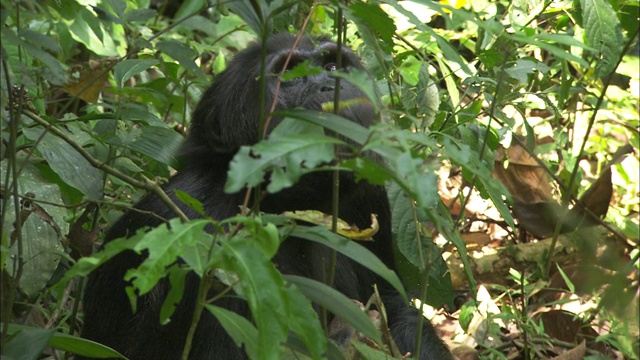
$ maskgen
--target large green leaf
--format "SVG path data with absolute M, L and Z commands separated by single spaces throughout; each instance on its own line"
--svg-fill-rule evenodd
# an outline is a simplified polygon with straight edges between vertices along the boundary
M 115 350 L 111 348 L 93 341 L 70 335 L 57 332 L 55 332 L 53 337 L 50 342 L 50 346 L 54 348 L 76 354 L 93 358 L 117 358 L 126 359 L 126 357 Z
M 268 257 L 251 244 L 245 237 L 222 242 L 221 251 L 216 252 L 214 261 L 220 268 L 237 273 L 239 280 L 239 284 L 250 308 L 258 330 L 258 359 L 280 359 L 283 353 L 282 345 L 287 339 L 292 317 L 292 309 L 296 309 L 301 306 L 307 306 L 307 314 L 313 314 L 311 304 L 303 297 L 292 297 L 289 291 L 298 291 L 291 288 L 285 290 L 285 282 Z M 314 325 L 317 333 L 322 333 L 319 321 L 311 315 L 307 315 L 306 321 Z M 311 351 L 319 356 L 325 350 L 316 348 Z
M 270 33 L 269 28 L 270 22 L 267 21 L 266 10 L 268 7 L 265 1 L 261 0 L 254 3 L 243 1 L 233 1 L 226 4 L 232 12 L 236 14 L 257 34 Z M 255 7 L 257 7 L 262 10 L 261 14 L 256 12 Z
M 145 249 L 148 255 L 138 268 L 128 270 L 125 276 L 125 280 L 131 281 L 134 288 L 139 290 L 138 294 L 142 295 L 150 291 L 157 283 L 162 278 L 166 275 L 166 269 L 175 262 L 187 248 L 194 246 L 197 241 L 205 234 L 204 227 L 211 221 L 202 219 L 197 219 L 183 224 L 178 218 L 170 220 L 168 224 L 164 224 L 145 233 L 138 233 L 135 237 L 141 237 L 140 241 L 136 242 L 132 249 L 141 254 Z
M 67 184 L 79 190 L 90 200 L 98 200 L 102 198 L 103 180 L 99 170 L 94 167 L 77 151 L 73 147 L 63 140 L 51 134 L 47 134 L 38 145 L 38 148 L 51 167 L 60 177 Z
M 596 49 L 601 59 L 597 61 L 595 71 L 597 76 L 606 76 L 614 70 L 620 58 L 624 40 L 619 21 L 617 15 L 609 1 L 605 0 L 580 0 L 580 4 L 582 9 L 583 27 L 585 28 L 587 40 L 590 46 Z
M 20 281 L 19 288 L 29 297 L 34 297 L 42 290 L 50 279 L 58 265 L 63 251 L 62 241 L 68 232 L 68 224 L 65 218 L 68 214 L 64 208 L 48 204 L 59 204 L 63 202 L 59 188 L 56 184 L 48 183 L 41 176 L 39 172 L 33 165 L 21 161 L 17 164 L 22 170 L 18 179 L 18 194 L 33 193 L 34 199 L 45 202 L 29 206 L 28 216 L 22 225 L 22 251 L 23 271 Z M 3 236 L 10 240 L 14 227 L 16 210 L 14 206 L 13 197 L 9 197 L 2 227 Z M 2 187 L 8 186 L 4 182 L 7 172 L 7 162 L 3 160 L 1 164 Z M 19 256 L 18 243 L 13 243 L 8 250 L 8 254 L 13 257 Z M 11 261 L 7 263 L 9 273 L 15 273 L 14 267 L 18 261 Z
M 170 40 L 164 40 L 166 41 L 161 41 L 156 44 L 156 48 L 170 56 L 172 58 L 178 61 L 180 65 L 195 75 L 201 77 L 205 76 L 201 69 L 197 65 L 194 61 L 198 54 L 192 49 L 176 41 Z
M 403 258 L 396 257 L 396 263 L 404 281 L 410 289 L 416 292 L 424 281 L 428 281 L 427 297 L 421 300 L 436 307 L 453 304 L 453 292 L 450 275 L 446 263 L 441 255 L 441 251 L 438 247 L 422 228 L 431 220 L 423 209 L 416 209 L 414 204 L 397 184 L 393 183 L 389 186 L 388 192 L 392 215 L 392 228 L 395 234 L 397 247 Z M 451 225 L 448 221 L 444 226 Z M 422 278 L 426 274 L 428 279 Z
M 204 0 L 193 0 L 187 1 L 182 3 L 180 7 L 174 16 L 174 20 L 178 20 L 183 18 L 187 16 L 191 16 L 203 10 L 206 6 L 210 6 L 209 5 L 208 1 Z
M 300 109 L 292 109 L 274 113 L 277 115 L 299 120 L 302 120 L 325 128 L 354 141 L 359 144 L 364 144 L 369 137 L 369 130 L 363 126 L 332 113 Z
M 297 286 L 302 292 L 306 296 L 315 303 L 325 308 L 335 315 L 346 321 L 361 333 L 381 344 L 381 337 L 379 332 L 367 314 L 350 299 L 343 294 L 323 283 L 304 277 L 292 275 L 284 275 L 285 280 Z
M 225 186 L 225 192 L 234 193 L 239 191 L 246 186 L 256 186 L 263 182 L 266 174 L 270 171 L 270 176 L 267 191 L 274 194 L 284 188 L 292 186 L 303 174 L 313 171 L 317 166 L 331 162 L 334 157 L 334 145 L 341 142 L 337 139 L 316 132 L 303 134 L 284 134 L 276 136 L 272 135 L 268 139 L 250 147 L 242 147 L 230 164 L 228 177 Z
M 392 271 L 374 254 L 369 250 L 356 242 L 343 237 L 332 232 L 328 229 L 322 226 L 312 227 L 296 226 L 291 229 L 283 229 L 288 236 L 296 237 L 306 239 L 326 246 L 352 259 L 372 271 L 385 280 L 406 298 L 403 286 L 396 274 Z
M 547 42 L 545 41 L 538 40 L 538 37 L 532 37 L 526 36 L 519 34 L 508 34 L 507 37 L 519 42 L 536 46 L 542 49 L 550 52 L 554 55 L 561 59 L 562 59 L 580 64 L 582 67 L 586 68 L 589 66 L 587 61 L 578 56 L 574 55 L 563 48 Z M 539 39 L 549 39 L 549 36 L 543 36 Z M 585 45 L 581 47 L 586 48 Z M 557 38 L 552 40 L 558 40 Z
M 396 25 L 386 12 L 384 12 L 380 6 L 374 3 L 355 2 L 349 6 L 350 12 L 347 12 L 359 27 L 366 26 L 374 32 L 381 41 L 381 43 L 386 50 L 390 52 L 394 45 L 393 39 L 396 29 Z
M 227 309 L 212 305 L 205 305 L 206 309 L 213 314 L 223 327 L 228 335 L 233 339 L 237 347 L 241 347 L 243 346 L 250 359 L 257 359 L 258 339 L 258 332 L 255 326 L 245 318 Z
M 393 163 L 394 169 L 404 187 L 411 190 L 412 196 L 420 207 L 425 208 L 433 207 L 436 202 L 439 198 L 437 194 L 437 176 L 430 167 L 433 165 L 420 156 L 416 156 L 407 150 L 399 156 L 395 158 Z
M 131 136 L 131 133 L 123 134 L 121 136 L 109 138 L 106 142 L 110 144 L 125 147 L 141 153 L 169 166 L 175 167 L 177 163 L 176 155 L 184 139 L 179 133 L 170 128 L 157 126 L 143 126 L 138 136 Z M 128 139 L 124 136 L 130 136 Z
M 160 312 L 160 323 L 164 325 L 170 322 L 171 318 L 175 311 L 183 296 L 185 288 L 185 279 L 190 269 L 180 265 L 179 263 L 176 263 L 167 269 L 169 281 L 171 285 L 167 295 L 163 302 Z
M 44 348 L 41 342 L 49 341 L 43 345 L 48 345 L 56 349 L 79 355 L 95 358 L 116 358 L 127 359 L 123 355 L 108 347 L 90 340 L 67 334 L 50 329 L 45 329 L 35 328 L 23 325 L 13 324 L 9 324 L 9 335 L 12 336 L 16 335 L 21 338 L 15 338 L 10 341 L 3 350 L 3 357 L 19 359 L 39 358 Z M 19 354 L 15 358 L 11 355 L 15 353 Z M 33 353 L 37 356 L 32 357 Z
M 159 63 L 159 61 L 155 59 L 127 59 L 117 64 L 114 69 L 114 77 L 118 86 L 122 87 L 123 83 L 132 77 L 153 66 Z
M 20 35 L 24 36 L 24 40 L 18 37 L 14 32 L 4 26 L 1 31 L 4 51 L 11 60 L 10 54 L 19 49 L 21 51 L 25 50 L 28 54 L 42 63 L 45 67 L 39 69 L 44 72 L 52 83 L 58 85 L 63 85 L 67 79 L 67 66 L 63 64 L 45 50 L 51 50 L 51 48 L 57 48 L 58 43 L 52 42 L 46 48 L 42 43 L 48 42 L 40 36 L 36 36 L 31 32 L 21 32 Z
M 115 57 L 124 55 L 125 50 L 122 44 L 117 46 L 112 36 L 112 31 L 107 30 L 99 19 L 92 12 L 85 8 L 81 8 L 73 17 L 66 21 L 69 25 L 68 29 L 73 39 L 83 44 L 91 51 L 98 55 L 108 57 Z M 112 30 L 117 26 L 113 23 Z
M 2 359 L 34 360 L 38 359 L 56 331 L 52 329 L 44 329 L 29 327 L 23 327 L 13 333 L 12 336 L 3 347 L 2 355 Z

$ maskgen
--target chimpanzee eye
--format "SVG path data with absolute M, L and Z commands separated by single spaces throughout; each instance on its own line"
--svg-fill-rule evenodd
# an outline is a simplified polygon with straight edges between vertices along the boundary
M 324 66 L 324 69 L 331 72 L 339 70 L 337 68 L 337 64 L 332 62 L 328 63 L 327 62 Z

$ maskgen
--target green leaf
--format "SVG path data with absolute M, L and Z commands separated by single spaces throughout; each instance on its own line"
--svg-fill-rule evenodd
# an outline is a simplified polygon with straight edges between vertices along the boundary
M 548 33 L 544 32 L 535 35 L 535 38 L 544 41 L 552 42 L 568 46 L 578 47 L 590 51 L 594 51 L 596 50 L 588 46 L 574 37 L 570 35 L 562 33 Z
M 453 292 L 450 275 L 446 263 L 441 255 L 441 251 L 423 227 L 431 220 L 423 209 L 415 209 L 414 204 L 397 184 L 393 183 L 389 186 L 388 193 L 392 214 L 392 228 L 395 235 L 397 247 L 403 258 L 396 257 L 397 268 L 407 286 L 411 286 L 410 290 L 419 291 L 422 281 L 428 281 L 427 298 L 421 300 L 436 307 L 447 305 L 452 305 L 453 297 Z M 423 279 L 425 271 L 429 279 Z M 451 221 L 444 226 L 452 226 Z
M 575 286 L 571 280 L 569 276 L 567 276 L 567 275 L 559 264 L 556 263 L 556 267 L 557 267 L 559 273 L 567 286 L 568 290 L 572 293 L 576 292 L 575 291 Z
M 264 13 L 262 14 L 257 14 L 251 2 L 241 1 L 233 1 L 226 4 L 231 12 L 237 15 L 258 35 L 270 32 L 268 26 L 263 26 L 263 21 L 267 21 L 267 18 Z M 264 1 L 260 1 L 256 3 L 258 4 L 259 8 L 264 9 L 268 7 Z
M 163 127 L 148 126 L 143 128 L 142 133 L 139 139 L 129 145 L 131 149 L 138 151 L 155 159 L 165 164 L 175 167 L 177 162 L 176 155 L 180 146 L 184 140 L 184 139 L 181 135 L 171 128 Z
M 614 71 L 620 58 L 624 40 L 619 20 L 616 13 L 608 0 L 580 0 L 582 11 L 583 25 L 585 29 L 587 39 L 590 46 L 596 49 L 600 57 L 596 65 L 595 72 L 596 76 L 605 76 Z
M 290 333 L 290 334 L 285 345 L 287 348 L 282 359 L 283 360 L 311 360 L 310 354 L 304 342 L 296 335 Z M 344 353 L 344 349 L 334 341 L 327 341 L 327 350 L 322 358 L 325 358 L 333 360 L 346 360 Z M 325 340 L 327 339 L 323 336 Z
M 401 294 L 406 298 L 403 285 L 397 275 L 384 264 L 378 257 L 365 247 L 357 243 L 332 232 L 328 229 L 320 226 L 315 227 L 295 226 L 291 229 L 285 229 L 286 236 L 296 237 L 312 241 L 324 245 L 350 258 L 375 273 L 390 284 Z
M 85 8 L 82 8 L 71 20 L 68 28 L 74 40 L 82 43 L 91 51 L 98 55 L 108 57 L 116 57 L 121 55 L 114 42 L 109 32 L 104 29 L 101 21 Z
M 138 295 L 143 295 L 149 292 L 157 283 L 162 278 L 166 275 L 166 269 L 175 262 L 181 256 L 185 249 L 194 246 L 199 239 L 201 235 L 205 234 L 204 227 L 210 223 L 208 220 L 198 219 L 183 223 L 176 218 L 169 221 L 168 224 L 163 224 L 145 233 L 139 233 L 130 239 L 140 238 L 132 249 L 138 253 L 147 250 L 148 255 L 138 268 L 128 270 L 125 276 L 125 281 L 132 281 L 132 288 L 139 290 Z
M 125 23 L 134 22 L 139 22 L 143 23 L 156 16 L 156 11 L 152 9 L 133 9 L 125 13 L 123 20 Z
M 456 247 L 459 255 L 464 267 L 464 271 L 468 281 L 470 288 L 476 288 L 476 282 L 472 271 L 472 267 L 466 247 L 466 244 L 461 237 L 460 233 L 456 228 L 452 226 L 454 223 L 450 213 L 450 209 L 441 201 L 439 201 L 438 208 L 427 212 L 430 221 L 435 225 L 438 232 Z
M 379 349 L 377 349 L 363 342 L 355 341 L 352 340 L 350 344 L 352 345 L 360 356 L 355 358 L 369 359 L 384 360 L 388 360 L 395 359 L 391 355 Z
M 376 185 L 383 185 L 388 181 L 392 179 L 394 174 L 392 174 L 388 166 L 380 162 L 367 157 L 358 157 L 339 162 L 339 167 L 352 170 L 356 175 L 356 181 L 364 179 L 371 184 Z
M 64 250 L 62 243 L 64 236 L 68 233 L 69 225 L 65 218 L 69 215 L 66 209 L 48 204 L 59 204 L 63 203 L 59 187 L 55 184 L 47 182 L 33 165 L 20 160 L 16 164 L 21 171 L 18 180 L 18 194 L 32 193 L 38 201 L 39 210 L 31 212 L 22 225 L 23 244 L 22 252 L 23 270 L 19 289 L 32 299 L 45 287 L 57 268 Z M 16 212 L 12 195 L 7 200 L 7 206 L 4 210 L 3 236 L 9 236 L 14 230 L 15 216 Z M 16 259 L 19 253 L 18 244 L 14 243 L 7 249 L 3 249 L 2 253 Z M 7 179 L 8 162 L 4 160 L 0 165 L 2 180 Z M 8 261 L 6 270 L 13 274 L 18 261 Z
M 364 144 L 369 137 L 369 130 L 363 126 L 332 113 L 300 109 L 292 109 L 290 110 L 275 112 L 274 115 L 281 116 L 304 121 L 323 127 L 354 141 L 359 144 Z
M 221 268 L 237 273 L 240 280 L 239 284 L 247 300 L 258 329 L 258 350 L 257 359 L 279 359 L 282 355 L 283 349 L 281 344 L 285 342 L 289 331 L 287 307 L 288 300 L 283 290 L 285 283 L 280 274 L 275 268 L 272 261 L 245 239 L 240 238 L 229 241 L 223 241 L 221 245 L 222 251 L 216 253 L 216 262 Z
M 396 29 L 394 21 L 382 9 L 379 5 L 373 3 L 355 2 L 349 6 L 355 22 L 360 26 L 365 26 L 374 31 L 381 41 L 388 52 L 390 52 L 394 45 L 393 39 Z
M 175 167 L 177 163 L 176 155 L 184 139 L 181 135 L 174 130 L 166 127 L 152 126 L 146 126 L 142 128 L 139 138 L 132 139 L 122 139 L 118 137 L 113 137 L 105 141 L 110 144 L 125 147 L 141 153 L 169 166 Z M 124 135 L 131 135 L 130 132 Z
M 333 72 L 330 76 L 344 79 L 355 86 L 366 95 L 369 101 L 377 112 L 381 106 L 379 98 L 380 96 L 377 90 L 377 86 L 374 79 L 372 77 L 365 69 L 349 69 L 349 72 Z
M 226 219 L 220 223 L 220 227 L 232 228 L 242 223 L 244 229 L 239 232 L 240 237 L 249 237 L 253 247 L 261 251 L 266 257 L 271 258 L 276 255 L 280 244 L 280 235 L 275 224 L 263 220 L 262 218 L 258 217 L 238 216 Z
M 199 12 L 209 3 L 205 0 L 192 0 L 188 1 L 182 3 L 182 4 L 174 16 L 174 20 L 178 20 L 184 17 L 192 15 Z
M 52 83 L 58 85 L 63 85 L 67 80 L 67 66 L 58 61 L 58 60 L 47 52 L 29 43 L 20 41 L 22 46 L 27 53 L 42 63 L 45 67 L 45 72 Z M 10 31 L 3 31 L 3 36 Z
M 423 117 L 421 125 L 424 128 L 429 128 L 433 123 L 440 107 L 440 97 L 438 88 L 429 75 L 427 67 L 423 64 L 421 65 L 419 73 L 419 81 L 416 89 L 418 108 L 417 115 Z
M 163 302 L 160 313 L 160 323 L 164 325 L 168 324 L 173 313 L 183 297 L 185 286 L 185 279 L 189 269 L 175 264 L 168 269 L 169 275 L 169 279 L 171 286 L 167 295 Z
M 410 85 L 414 86 L 418 84 L 419 80 L 419 75 L 420 69 L 422 65 L 422 61 L 419 61 L 416 57 L 410 56 L 403 60 L 401 64 L 397 69 L 400 74 L 405 82 Z
M 87 276 L 87 275 L 118 254 L 126 250 L 130 250 L 134 248 L 138 242 L 142 240 L 147 228 L 145 227 L 139 229 L 135 236 L 128 238 L 118 238 L 107 243 L 102 250 L 90 256 L 80 258 L 64 275 L 62 279 L 56 284 L 56 287 L 64 287 L 74 276 Z
M 526 59 L 520 59 L 516 61 L 515 65 L 506 69 L 507 74 L 511 77 L 517 80 L 522 83 L 528 83 L 529 75 L 534 73 L 538 71 L 544 74 L 548 72 L 549 68 L 544 64 L 539 62 Z
M 16 332 L 12 336 L 3 347 L 2 358 L 28 360 L 34 360 L 38 359 L 54 334 L 55 330 L 51 329 L 42 329 L 29 327 L 29 328 L 26 327 Z
M 31 43 L 38 46 L 43 49 L 51 51 L 57 54 L 63 52 L 57 40 L 47 35 L 33 31 L 34 30 L 25 29 L 19 31 L 19 36 Z
M 60 177 L 67 184 L 79 190 L 85 195 L 87 199 L 96 201 L 102 199 L 103 180 L 99 170 L 92 166 L 87 159 L 86 159 L 65 141 L 51 134 L 46 134 L 38 145 L 38 149 L 47 161 L 49 165 Z M 30 138 L 34 138 L 35 132 L 29 135 Z
M 174 40 L 169 40 L 165 41 L 161 41 L 156 44 L 156 48 L 176 60 L 177 60 L 180 65 L 198 77 L 203 77 L 205 76 L 201 69 L 196 64 L 194 60 L 199 55 L 194 50 Z
M 350 299 L 343 294 L 321 282 L 300 276 L 290 275 L 284 275 L 285 280 L 295 285 L 301 290 L 304 295 L 320 306 L 325 308 L 335 315 L 349 323 L 357 330 L 381 345 L 381 337 L 379 332 L 366 313 Z
M 236 193 L 246 186 L 256 186 L 263 182 L 266 173 L 271 172 L 267 190 L 271 194 L 291 186 L 304 174 L 312 171 L 318 166 L 332 161 L 334 157 L 334 145 L 341 142 L 336 139 L 316 132 L 304 134 L 285 134 L 273 136 L 250 147 L 242 147 L 233 159 L 229 167 L 228 177 L 225 186 L 225 193 Z
M 479 153 L 471 149 L 467 144 L 460 141 L 449 136 L 444 136 L 442 151 L 446 157 L 450 158 L 452 162 L 463 168 L 463 173 L 468 181 L 473 180 L 467 175 L 472 174 L 476 176 L 479 182 L 476 186 L 483 197 L 490 198 L 492 202 L 510 227 L 515 228 L 513 217 L 509 209 L 505 203 L 505 199 L 510 198 L 510 194 L 504 185 L 492 177 L 493 167 L 493 153 L 486 154 L 483 161 L 479 157 Z
M 125 82 L 133 76 L 138 74 L 147 69 L 159 63 L 159 61 L 154 59 L 153 60 L 135 59 L 128 59 L 117 64 L 114 69 L 114 77 L 118 87 L 122 87 L 123 83 Z
M 291 69 L 286 71 L 282 74 L 281 79 L 283 82 L 297 78 L 308 76 L 319 75 L 324 71 L 321 67 L 312 65 L 307 61 L 303 61 L 296 65 Z M 273 69 L 279 72 L 283 69 Z
M 232 338 L 237 347 L 241 347 L 243 346 L 250 359 L 257 359 L 258 337 L 258 331 L 253 324 L 243 317 L 235 313 L 224 308 L 212 305 L 205 305 L 206 309 L 213 314 L 223 327 L 228 335 Z
M 467 330 L 477 310 L 478 310 L 473 299 L 462 306 L 460 313 L 459 319 L 460 325 L 462 329 Z
M 289 319 L 288 322 L 290 328 L 305 344 L 308 351 L 313 359 L 318 359 L 326 352 L 327 346 L 327 339 L 322 329 L 321 323 L 315 310 L 310 302 L 311 299 L 300 288 L 292 287 L 287 287 L 284 289 L 288 302 Z
M 126 357 L 118 352 L 106 346 L 93 341 L 70 335 L 58 332 L 56 332 L 50 342 L 51 347 L 76 354 L 93 358 L 117 358 L 126 359 Z
M 203 217 L 207 217 L 205 212 L 204 205 L 197 199 L 193 197 L 187 193 L 181 190 L 177 189 L 173 189 L 174 193 L 179 200 L 190 208 L 194 210 Z
M 125 11 L 126 11 L 127 5 L 124 0 L 107 0 L 106 2 L 110 5 L 113 10 L 118 18 L 122 18 Z
M 542 49 L 550 52 L 557 57 L 561 59 L 573 62 L 580 64 L 584 68 L 590 67 L 586 60 L 572 54 L 563 48 L 546 42 L 538 40 L 532 37 L 529 37 L 516 34 L 505 34 L 503 35 L 515 41 L 520 42 L 527 44 L 533 45 Z
M 437 176 L 431 167 L 431 164 L 421 157 L 414 156 L 410 151 L 406 151 L 395 158 L 393 164 L 396 173 L 400 181 L 404 182 L 404 187 L 411 190 L 412 196 L 420 207 L 425 208 L 429 208 L 434 206 L 439 197 L 437 193 Z
M 3 360 L 6 355 L 8 359 L 38 359 L 47 345 L 56 349 L 72 353 L 78 355 L 94 358 L 116 358 L 127 359 L 122 354 L 104 345 L 86 339 L 52 330 L 41 329 L 17 324 L 9 324 L 9 335 L 14 337 L 8 342 L 3 350 Z

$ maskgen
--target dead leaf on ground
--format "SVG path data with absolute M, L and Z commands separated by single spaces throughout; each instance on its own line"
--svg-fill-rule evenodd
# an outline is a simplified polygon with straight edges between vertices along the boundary
M 526 150 L 517 144 L 512 144 L 506 151 L 502 148 L 498 149 L 498 154 L 495 159 L 496 163 L 494 172 L 494 176 L 505 185 L 514 199 L 515 200 L 525 204 L 532 203 L 546 202 L 553 198 L 549 179 L 546 172 Z M 503 165 L 503 160 L 507 160 L 509 165 L 505 169 Z
M 607 214 L 613 192 L 612 179 L 612 172 L 611 167 L 607 167 L 601 174 L 600 176 L 582 196 L 580 199 L 581 204 L 593 214 L 598 217 L 603 217 Z M 583 213 L 582 209 L 578 208 L 578 213 Z

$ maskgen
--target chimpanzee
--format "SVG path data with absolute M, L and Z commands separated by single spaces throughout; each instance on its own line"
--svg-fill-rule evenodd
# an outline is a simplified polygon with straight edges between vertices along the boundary
M 204 94 L 192 116 L 191 129 L 180 154 L 183 166 L 164 189 L 173 198 L 173 189 L 180 189 L 202 202 L 207 215 L 217 220 L 237 215 L 246 192 L 228 194 L 223 191 L 230 162 L 240 147 L 257 143 L 262 136 L 259 127 L 261 44 L 254 44 L 237 54 Z M 138 300 L 137 312 L 133 313 L 125 291 L 126 283 L 123 279 L 126 270 L 140 265 L 141 257 L 131 252 L 125 252 L 113 258 L 90 275 L 84 297 L 84 325 L 82 336 L 114 348 L 132 359 L 179 359 L 192 317 L 199 281 L 195 275 L 187 277 L 184 296 L 169 324 L 160 325 L 158 315 L 170 285 L 163 280 L 149 293 Z M 321 111 L 322 104 L 333 102 L 336 82 L 330 71 L 346 71 L 363 68 L 359 59 L 350 49 L 342 48 L 338 59 L 338 45 L 326 38 L 302 37 L 293 51 L 289 68 L 304 61 L 327 70 L 320 74 L 310 75 L 282 82 L 275 110 L 299 107 Z M 350 298 L 366 303 L 373 292 L 373 284 L 377 283 L 386 309 L 390 331 L 402 353 L 411 352 L 414 346 L 419 314 L 388 284 L 363 267 L 343 256 L 338 256 L 333 287 Z M 363 243 L 390 268 L 394 270 L 390 210 L 385 187 L 356 180 L 351 172 L 340 171 L 339 218 L 362 229 L 371 226 L 371 214 L 378 214 L 379 231 L 374 235 L 374 241 Z M 319 171 L 304 175 L 296 185 L 276 193 L 265 195 L 260 204 L 260 211 L 277 214 L 285 211 L 315 210 L 331 214 L 332 173 Z M 321 281 L 321 266 L 328 251 L 320 245 L 299 239 L 286 239 L 273 260 L 282 273 L 304 276 Z M 198 325 L 190 354 L 190 359 L 247 359 L 244 350 L 237 347 L 214 317 L 205 311 Z M 129 211 L 108 231 L 105 241 L 132 235 L 141 227 L 160 225 L 158 217 L 148 214 L 154 212 L 164 218 L 172 218 L 172 212 L 155 196 L 149 195 L 135 207 L 141 211 Z M 296 39 L 292 34 L 272 35 L 266 43 L 266 114 L 274 98 L 277 78 Z M 436 334 L 432 325 L 424 320 L 419 359 L 453 359 L 447 347 Z M 373 123 L 376 117 L 372 106 L 356 100 L 357 104 L 340 112 L 343 117 L 367 127 Z M 237 296 L 224 296 L 214 304 L 250 318 L 247 303 Z M 339 92 L 341 101 L 367 98 L 358 88 L 342 79 Z M 183 210 L 191 218 L 199 215 L 184 205 Z M 270 125 L 271 130 L 282 119 L 274 118 Z

